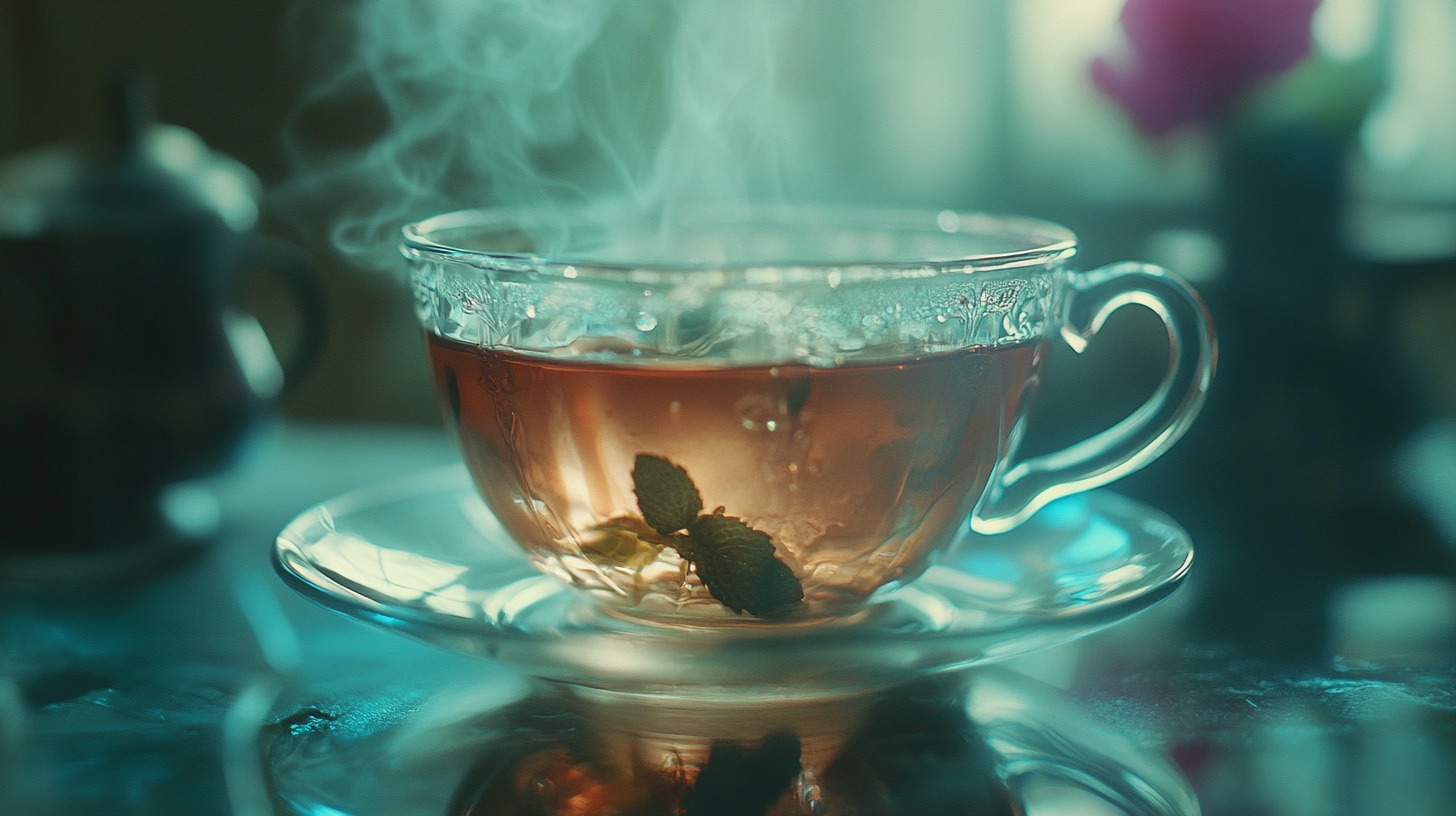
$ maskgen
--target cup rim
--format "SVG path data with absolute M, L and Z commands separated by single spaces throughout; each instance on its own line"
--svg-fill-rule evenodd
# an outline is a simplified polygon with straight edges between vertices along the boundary
M 914 231 L 929 235 L 960 235 L 1016 241 L 1020 247 L 999 251 L 930 253 L 900 257 L 761 257 L 714 259 L 612 259 L 578 251 L 546 252 L 489 249 L 452 238 L 451 234 L 501 235 L 530 223 L 563 229 L 572 224 L 629 224 L 604 209 L 579 207 L 486 207 L 448 212 L 405 225 L 400 250 L 409 259 L 447 261 L 488 270 L 524 273 L 542 277 L 589 281 L 665 282 L 689 272 L 695 284 L 786 283 L 819 281 L 920 279 L 938 276 L 1055 265 L 1077 253 L 1077 238 L 1071 230 L 1050 221 L 1023 216 L 973 211 L 880 208 L 814 205 L 780 205 L 748 208 L 704 208 L 690 211 L 689 224 L 782 227 L 786 225 L 853 227 L 856 223 L 879 229 Z

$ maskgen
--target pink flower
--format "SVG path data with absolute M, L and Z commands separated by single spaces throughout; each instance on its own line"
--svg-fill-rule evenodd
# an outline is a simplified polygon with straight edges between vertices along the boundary
M 1312 17 L 1321 0 L 1126 0 L 1120 18 L 1130 50 L 1123 59 L 1098 58 L 1091 64 L 1091 77 L 1098 90 L 1122 105 L 1139 129 L 1148 136 L 1161 136 L 1183 125 L 1215 123 L 1257 84 L 1292 68 L 1310 51 Z

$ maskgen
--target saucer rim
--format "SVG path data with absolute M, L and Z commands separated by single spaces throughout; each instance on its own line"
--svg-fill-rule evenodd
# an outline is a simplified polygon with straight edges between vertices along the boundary
M 579 664 L 574 672 L 556 655 L 564 644 L 648 644 L 679 652 L 686 658 L 710 657 L 730 660 L 804 654 L 807 646 L 817 655 L 845 645 L 844 634 L 853 635 L 855 648 L 869 650 L 912 637 L 922 653 L 940 651 L 955 643 L 1000 642 L 1001 650 L 972 650 L 958 660 L 942 655 L 930 665 L 880 667 L 889 678 L 994 662 L 1074 640 L 1123 620 L 1170 597 L 1187 578 L 1194 560 L 1194 548 L 1186 531 L 1171 518 L 1141 502 L 1106 489 L 1081 494 L 1100 504 L 1092 513 L 1115 522 L 1136 519 L 1138 531 L 1161 542 L 1143 549 L 1148 553 L 1168 552 L 1153 579 L 1083 605 L 1067 603 L 1030 614 L 985 601 L 979 609 L 1000 621 L 999 625 L 912 630 L 827 621 L 823 628 L 782 630 L 769 626 L 696 627 L 681 625 L 660 626 L 599 612 L 544 632 L 490 618 L 476 618 L 389 604 L 349 588 L 346 578 L 334 578 L 305 556 L 302 531 L 321 523 L 332 530 L 334 518 L 387 501 L 398 502 L 447 491 L 469 490 L 469 475 L 462 464 L 452 464 L 357 488 L 318 503 L 297 515 L 277 536 L 269 558 L 284 583 L 305 598 L 337 614 L 394 631 L 447 650 L 504 661 L 534 676 L 581 684 L 592 681 Z M 541 599 L 567 597 L 570 610 L 590 608 L 593 603 L 586 594 L 547 574 L 535 574 L 483 589 L 541 592 Z M 924 589 L 936 571 L 967 574 L 940 563 L 915 580 L 888 590 L 866 608 L 873 609 Z M 620 677 L 598 677 L 606 686 L 642 684 L 627 673 Z M 522 645 L 543 647 L 540 655 L 510 654 Z M 1018 637 L 1034 634 L 1034 644 L 1012 649 Z M 871 662 L 859 661 L 855 666 L 876 668 Z

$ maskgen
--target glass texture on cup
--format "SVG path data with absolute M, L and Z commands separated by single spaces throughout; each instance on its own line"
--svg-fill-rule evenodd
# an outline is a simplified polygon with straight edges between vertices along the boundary
M 792 208 L 749 213 L 705 212 L 679 219 L 671 232 L 590 212 L 479 210 L 444 215 L 407 228 L 403 247 L 442 405 L 485 502 L 541 569 L 646 616 L 733 617 L 690 553 L 693 515 L 724 515 L 765 536 L 801 587 L 808 614 L 841 614 L 886 585 L 911 579 L 953 538 L 1011 460 L 1037 387 L 1046 343 L 1063 329 L 1075 242 L 1070 232 L 1042 221 L 999 216 Z M 635 482 L 643 455 L 680 467 L 701 505 L 689 507 L 681 531 L 652 530 L 642 493 L 670 489 Z
M 823 366 L 1027 340 L 1045 335 L 1055 312 L 1053 277 L 1076 248 L 1072 234 L 1056 225 L 1028 219 L 973 215 L 785 209 L 686 218 L 670 235 L 650 223 L 617 223 L 591 213 L 468 211 L 433 218 L 407 229 L 405 245 L 420 321 L 433 334 L 485 347 L 507 347 L 518 351 L 661 365 L 671 360 L 738 364 L 795 362 Z

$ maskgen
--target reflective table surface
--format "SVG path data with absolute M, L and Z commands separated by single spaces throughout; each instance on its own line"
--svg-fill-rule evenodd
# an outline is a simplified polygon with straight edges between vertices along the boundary
M 86 566 L 36 571 L 5 563 L 0 598 L 0 814 L 259 814 L 615 812 L 758 813 L 906 812 L 1071 814 L 1160 813 L 1450 816 L 1456 804 L 1456 582 L 1437 574 L 1352 578 L 1330 597 L 1323 653 L 1312 659 L 1195 640 L 1207 611 L 1196 561 L 1189 583 L 1162 604 L 1099 633 L 990 667 L 936 677 L 821 709 L 768 707 L 780 730 L 753 731 L 754 711 L 715 717 L 635 701 L 603 700 L 532 684 L 501 663 L 440 649 L 328 612 L 283 586 L 268 559 L 277 533 L 302 510 L 345 491 L 454 461 L 445 437 L 425 430 L 289 425 L 266 434 L 234 471 L 187 499 L 220 521 L 209 545 L 168 555 L 113 580 L 82 579 Z M 668 790 L 686 779 L 730 798 Z M 782 776 L 782 757 L 793 756 L 798 775 Z M 744 780 L 780 779 L 761 790 Z

